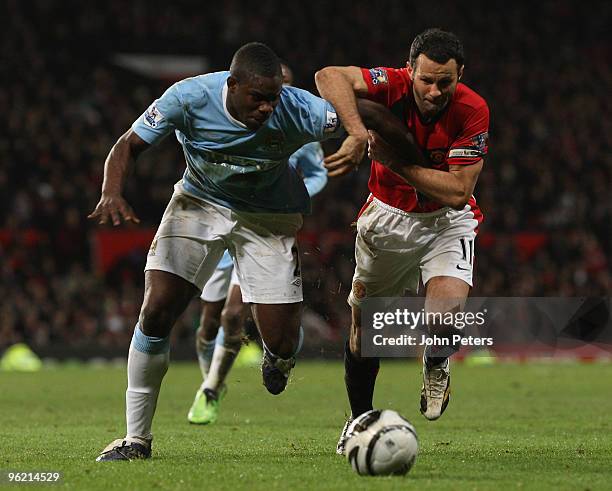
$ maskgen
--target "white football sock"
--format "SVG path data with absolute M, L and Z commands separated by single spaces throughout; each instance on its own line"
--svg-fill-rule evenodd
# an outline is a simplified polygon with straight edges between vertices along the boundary
M 214 339 L 210 341 L 203 340 L 196 336 L 196 350 L 198 361 L 202 376 L 202 378 L 204 381 L 209 373 L 216 341 Z
M 208 389 L 218 392 L 224 383 L 227 376 L 234 362 L 241 347 L 241 342 L 240 338 L 236 339 L 225 338 L 222 345 L 215 346 L 213 357 L 209 372 L 202 386 L 203 390 Z
M 126 393 L 126 409 L 127 431 L 126 438 L 148 441 L 152 438 L 151 429 L 161 383 L 167 371 L 169 364 L 169 337 L 161 338 L 146 336 L 137 323 L 129 350 L 128 361 L 128 385 Z

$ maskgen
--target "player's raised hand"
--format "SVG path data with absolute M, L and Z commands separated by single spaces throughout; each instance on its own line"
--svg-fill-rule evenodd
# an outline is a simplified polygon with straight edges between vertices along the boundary
M 379 162 L 388 167 L 398 163 L 399 159 L 395 149 L 390 145 L 375 131 L 369 129 L 368 134 L 368 157 Z
M 324 159 L 324 165 L 327 170 L 330 177 L 334 177 L 343 175 L 355 170 L 363 158 L 367 142 L 367 138 L 358 137 L 350 134 L 344 141 L 338 151 Z
M 88 219 L 97 220 L 97 224 L 104 225 L 110 222 L 115 226 L 120 225 L 122 221 L 136 223 L 140 223 L 140 221 L 137 217 L 129 204 L 119 195 L 114 195 L 102 194 L 101 198 L 93 212 L 88 217 Z

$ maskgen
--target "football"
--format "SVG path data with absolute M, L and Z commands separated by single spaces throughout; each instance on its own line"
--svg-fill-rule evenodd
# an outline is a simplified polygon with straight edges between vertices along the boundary
M 404 475 L 413 467 L 418 451 L 418 440 L 415 429 L 409 421 L 393 410 L 371 410 L 361 415 L 352 422 L 347 432 L 346 453 L 347 458 L 353 469 L 360 475 Z

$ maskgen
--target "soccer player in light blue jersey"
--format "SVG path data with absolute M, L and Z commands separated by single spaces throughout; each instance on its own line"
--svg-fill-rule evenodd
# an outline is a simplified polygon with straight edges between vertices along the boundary
M 187 417 L 189 422 L 195 424 L 212 424 L 217 420 L 220 402 L 226 391 L 225 380 L 241 348 L 242 343 L 243 327 L 248 313 L 242 300 L 239 278 L 234 269 L 231 255 L 226 251 L 213 274 L 202 291 L 201 298 L 203 304 L 199 327 L 196 333 L 196 350 L 203 381 L 197 392 Z M 303 178 L 310 198 L 322 190 L 327 182 L 327 172 L 323 165 L 323 151 L 319 142 L 313 142 L 305 145 L 294 153 L 289 160 L 289 165 L 294 167 Z M 283 83 L 292 86 L 293 76 L 289 67 L 282 63 Z M 260 348 L 256 344 L 252 344 L 245 348 L 254 351 L 256 357 Z
M 283 87 L 280 61 L 274 52 L 261 43 L 249 43 L 236 51 L 229 71 L 211 73 L 183 80 L 173 85 L 143 113 L 112 148 L 106 160 L 101 198 L 90 217 L 100 223 L 118 225 L 123 221 L 139 222 L 137 216 L 122 196 L 122 187 L 130 162 L 144 150 L 174 132 L 184 151 L 187 167 L 182 180 L 178 182 L 150 248 L 145 269 L 145 295 L 128 354 L 128 385 L 126 393 L 127 435 L 106 446 L 97 461 L 143 459 L 151 456 L 151 427 L 161 383 L 169 365 L 169 335 L 172 327 L 193 297 L 200 292 L 226 250 L 232 255 L 240 279 L 243 298 L 250 305 L 265 347 L 261 375 L 268 391 L 276 395 L 284 390 L 290 370 L 294 365 L 301 321 L 302 289 L 296 235 L 302 224 L 302 214 L 310 211 L 310 200 L 302 179 L 288 161 L 291 154 L 307 143 L 338 136 L 341 130 L 334 108 L 326 101 L 298 88 Z
M 199 327 L 196 333 L 196 350 L 203 381 L 196 394 L 195 399 L 188 413 L 188 421 L 194 424 L 211 424 L 217 420 L 220 402 L 226 391 L 225 380 L 242 346 L 243 328 L 249 311 L 243 302 L 239 278 L 234 268 L 230 253 L 226 251 L 213 274 L 202 291 L 201 298 L 203 304 Z M 311 197 L 323 189 L 327 181 L 327 172 L 323 166 L 323 151 L 318 141 L 305 145 L 291 156 L 289 164 L 295 167 L 302 176 L 308 192 Z M 251 356 L 256 356 L 260 348 L 255 344 L 251 344 L 247 347 Z

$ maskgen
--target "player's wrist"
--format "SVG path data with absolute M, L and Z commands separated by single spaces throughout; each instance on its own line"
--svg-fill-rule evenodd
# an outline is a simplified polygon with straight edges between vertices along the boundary
M 101 198 L 106 199 L 120 199 L 122 198 L 121 193 L 120 191 L 114 190 L 103 190 L 101 194 Z
M 367 129 L 363 126 L 362 130 L 358 130 L 354 132 L 349 134 L 355 141 L 364 145 L 364 147 L 368 140 L 368 133 Z

